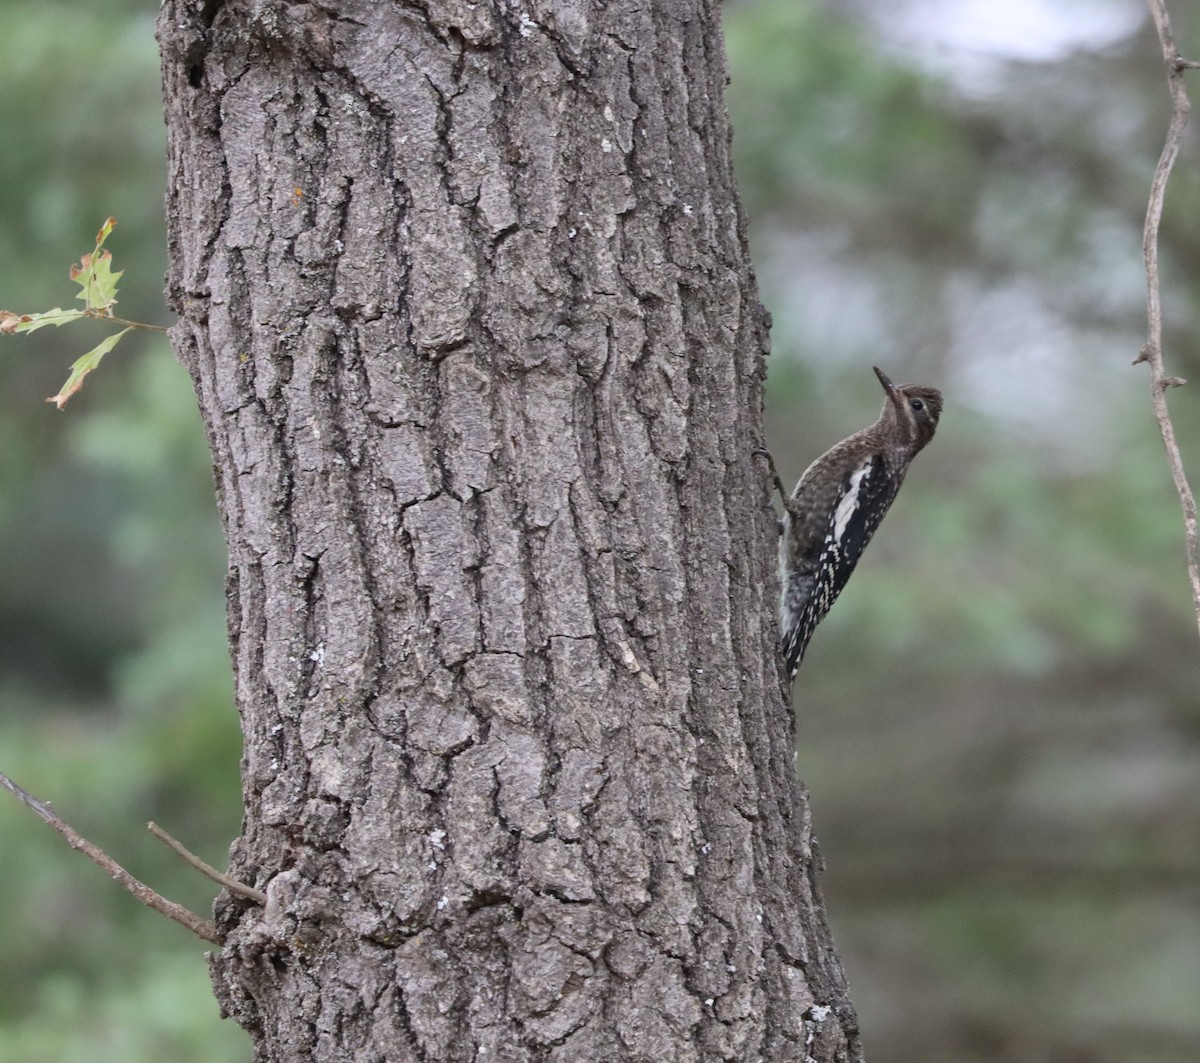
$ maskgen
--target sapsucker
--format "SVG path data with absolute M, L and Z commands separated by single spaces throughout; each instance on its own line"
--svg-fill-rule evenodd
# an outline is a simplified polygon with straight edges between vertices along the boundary
M 896 496 L 912 459 L 933 437 L 943 405 L 941 392 L 929 387 L 893 384 L 886 374 L 874 368 L 887 396 L 878 421 L 833 446 L 808 467 L 785 503 L 786 513 L 780 547 L 781 604 L 781 646 L 790 680 L 794 678 L 810 638 L 846 584 L 866 546 Z

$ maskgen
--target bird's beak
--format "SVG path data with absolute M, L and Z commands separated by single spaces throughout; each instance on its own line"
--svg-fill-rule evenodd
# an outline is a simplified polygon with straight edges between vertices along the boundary
M 897 388 L 887 374 L 877 367 L 873 367 L 874 372 L 885 390 L 888 396 L 894 403 L 898 402 L 900 398 Z

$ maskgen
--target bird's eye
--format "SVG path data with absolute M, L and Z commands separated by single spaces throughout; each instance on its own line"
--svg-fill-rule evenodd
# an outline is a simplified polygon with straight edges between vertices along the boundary
M 923 401 L 919 399 L 913 399 L 910 404 L 912 409 L 915 411 L 921 411 L 926 407 Z

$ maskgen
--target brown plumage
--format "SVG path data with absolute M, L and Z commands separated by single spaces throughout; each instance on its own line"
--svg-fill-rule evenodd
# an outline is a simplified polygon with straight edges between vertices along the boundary
M 894 385 L 884 372 L 874 369 L 887 395 L 880 417 L 870 426 L 841 441 L 814 461 L 801 477 L 785 505 L 787 509 L 780 546 L 781 604 L 781 648 L 785 657 L 789 680 L 794 678 L 814 630 L 844 588 L 861 555 L 898 492 L 913 457 L 932 439 L 943 407 L 939 390 L 917 385 Z

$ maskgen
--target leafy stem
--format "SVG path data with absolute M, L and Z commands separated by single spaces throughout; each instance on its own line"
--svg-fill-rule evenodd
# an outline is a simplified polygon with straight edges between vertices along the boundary
M 79 264 L 71 267 L 68 277 L 82 289 L 76 298 L 84 303 L 83 309 L 65 309 L 58 307 L 40 313 L 22 314 L 0 311 L 0 333 L 30 333 L 47 326 L 59 327 L 82 319 L 96 319 L 123 326 L 120 332 L 111 334 L 73 363 L 69 377 L 57 394 L 46 400 L 61 410 L 71 396 L 80 390 L 85 377 L 97 368 L 103 358 L 127 332 L 133 329 L 143 329 L 164 333 L 169 330 L 162 326 L 128 320 L 114 315 L 111 308 L 117 304 L 117 283 L 124 272 L 112 270 L 112 255 L 102 247 L 116 224 L 115 218 L 109 217 L 98 231 L 93 251 L 82 256 Z

